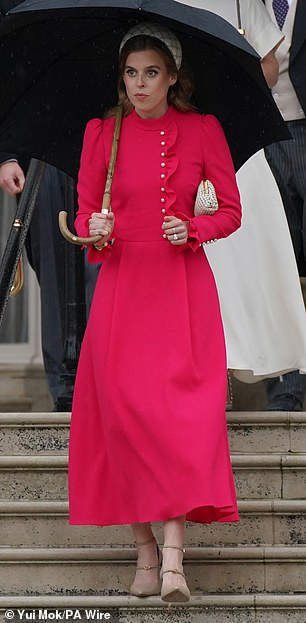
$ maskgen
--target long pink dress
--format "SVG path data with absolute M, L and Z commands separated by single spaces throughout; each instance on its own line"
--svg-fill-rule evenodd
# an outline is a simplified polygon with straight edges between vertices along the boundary
M 141 119 L 135 111 L 123 120 L 112 193 L 112 208 L 116 218 L 113 247 L 100 252 L 91 247 L 88 258 L 93 262 L 103 261 L 82 346 L 75 387 L 70 440 L 69 469 L 70 523 L 105 525 L 165 520 L 184 514 L 193 522 L 234 521 L 239 520 L 228 446 L 225 412 L 226 380 L 226 361 L 223 329 L 214 278 L 200 244 L 227 236 L 239 227 L 241 218 L 240 202 L 230 153 L 219 123 L 213 116 L 179 112 L 172 107 L 159 119 Z M 91 213 L 100 211 L 111 145 L 114 118 L 103 121 L 96 119 L 89 122 L 85 134 L 78 185 L 79 203 L 76 225 L 79 235 L 88 235 L 88 219 Z M 220 208 L 214 216 L 192 216 L 198 184 L 203 177 L 211 179 L 217 190 Z M 190 243 L 176 248 L 163 238 L 162 225 L 165 213 L 190 220 Z

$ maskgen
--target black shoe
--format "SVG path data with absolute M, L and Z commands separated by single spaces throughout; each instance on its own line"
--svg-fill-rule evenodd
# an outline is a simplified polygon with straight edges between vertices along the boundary
M 302 411 L 303 406 L 299 399 L 293 396 L 287 395 L 278 396 L 277 402 L 272 402 L 266 407 L 266 411 Z

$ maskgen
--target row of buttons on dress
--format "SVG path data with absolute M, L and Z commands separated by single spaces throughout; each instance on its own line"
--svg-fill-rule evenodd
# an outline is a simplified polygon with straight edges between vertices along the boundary
M 160 144 L 163 149 L 166 145 L 166 142 L 163 138 L 160 143 Z M 160 198 L 161 203 L 165 203 L 166 199 L 162 194 L 161 199 Z M 166 166 L 166 162 L 162 161 L 160 166 L 164 169 Z M 166 188 L 162 185 L 160 189 L 162 193 L 165 193 Z M 165 173 L 161 173 L 160 176 L 163 181 L 166 177 Z M 167 154 L 163 151 L 161 151 L 161 156 L 163 159 L 166 155 Z M 160 136 L 164 137 L 165 133 L 165 131 L 160 131 Z M 163 207 L 162 212 L 162 213 L 166 213 L 166 209 L 164 208 Z
M 213 239 L 202 243 L 203 245 L 212 243 L 217 241 L 219 239 Z M 167 142 L 163 139 L 160 143 L 161 147 L 165 147 Z M 166 199 L 162 194 L 161 199 L 160 198 L 161 203 L 165 203 Z M 166 166 L 166 162 L 162 161 L 160 166 L 164 169 Z M 166 188 L 162 185 L 160 189 L 162 193 L 165 193 Z M 165 173 L 161 173 L 160 176 L 163 181 L 166 177 Z M 166 155 L 166 154 L 163 150 L 160 154 L 160 155 L 163 159 Z M 160 136 L 164 137 L 165 133 L 165 131 L 160 131 Z M 166 209 L 162 207 L 162 213 L 164 214 L 166 213 Z M 162 235 L 165 239 L 166 235 L 166 234 Z

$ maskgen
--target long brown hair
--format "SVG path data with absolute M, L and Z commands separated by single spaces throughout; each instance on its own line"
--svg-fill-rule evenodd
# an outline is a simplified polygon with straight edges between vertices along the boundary
M 175 64 L 173 56 L 165 44 L 157 38 L 146 35 L 138 35 L 129 39 L 122 48 L 119 59 L 119 77 L 117 91 L 118 89 L 118 104 L 121 104 L 124 116 L 128 115 L 133 110 L 133 106 L 128 98 L 123 78 L 126 62 L 128 57 L 131 52 L 140 52 L 146 50 L 155 50 L 160 54 L 164 61 L 168 74 L 178 77 L 176 83 L 170 86 L 168 92 L 168 104 L 183 112 L 193 111 L 194 109 L 190 101 L 193 90 L 192 82 L 186 65 L 183 60 L 180 70 L 178 70 Z M 107 118 L 115 115 L 116 108 L 113 108 L 106 113 L 105 117 Z

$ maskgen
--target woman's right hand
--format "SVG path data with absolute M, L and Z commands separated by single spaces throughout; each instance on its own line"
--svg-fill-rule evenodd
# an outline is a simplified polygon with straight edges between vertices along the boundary
M 110 239 L 114 228 L 115 218 L 114 214 L 111 212 L 105 214 L 99 213 L 92 213 L 92 214 L 89 220 L 89 235 L 92 236 L 101 235 L 102 237 L 97 244 L 97 246 L 101 246 Z

